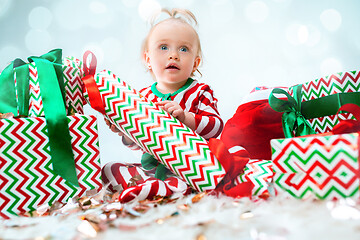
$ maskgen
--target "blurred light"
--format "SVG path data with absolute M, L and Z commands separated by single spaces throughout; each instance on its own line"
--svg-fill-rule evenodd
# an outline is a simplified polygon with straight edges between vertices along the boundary
M 179 5 L 177 4 L 181 5 L 182 8 L 186 7 L 190 7 L 194 2 L 194 0 L 172 0 L 172 1 L 174 5 Z
M 90 10 L 95 13 L 97 14 L 101 14 L 106 13 L 108 9 L 107 8 L 105 4 L 101 2 L 97 1 L 92 1 L 89 6 Z
M 283 3 L 289 3 L 293 0 L 273 0 L 274 2 Z
M 331 31 L 335 31 L 340 27 L 342 22 L 342 18 L 339 12 L 334 9 L 328 9 L 324 11 L 323 11 L 320 16 L 320 19 L 323 25 L 327 30 Z
M 0 17 L 1 17 L 6 14 L 10 6 L 12 1 L 10 0 L 0 0 Z
M 211 7 L 211 17 L 213 24 L 223 24 L 229 22 L 234 16 L 234 7 L 231 1 L 227 0 L 221 0 L 219 1 L 214 1 Z
M 52 39 L 51 35 L 46 31 L 42 30 L 30 29 L 26 35 L 25 40 L 26 47 L 33 53 L 37 55 L 47 51 L 51 43 Z
M 291 24 L 287 29 L 286 33 L 286 37 L 287 39 L 291 44 L 296 46 L 297 45 L 303 44 L 307 42 L 309 38 L 309 32 L 307 26 L 299 24 Z
M 257 23 L 265 21 L 268 16 L 268 7 L 264 2 L 260 1 L 252 1 L 246 6 L 245 11 L 245 15 L 248 20 L 252 22 L 256 22 Z
M 94 1 L 90 3 L 89 7 L 90 11 L 86 22 L 85 23 L 95 28 L 103 28 L 112 23 L 114 18 L 114 11 L 111 10 L 113 9 L 108 9 L 108 7 L 103 3 L 98 1 Z
M 307 27 L 303 25 L 301 25 L 298 30 L 298 37 L 300 44 L 302 44 L 306 42 L 308 40 L 309 34 Z
M 75 1 L 71 0 L 63 0 L 61 1 L 56 1 L 56 5 L 54 7 L 55 17 L 56 21 L 60 26 L 61 27 L 68 30 L 77 30 L 83 27 L 85 21 L 87 20 L 83 10 L 87 3 L 86 1 L 82 0 Z M 79 9 L 83 9 L 80 12 Z
M 125 7 L 132 7 L 130 8 L 135 7 L 138 5 L 138 1 L 134 0 L 122 0 L 123 5 L 127 6 Z
M 343 71 L 343 69 L 342 65 L 340 61 L 334 58 L 328 58 L 324 60 L 321 65 L 321 73 L 324 77 L 325 76 L 337 73 Z
M 21 51 L 17 48 L 13 46 L 9 45 L 8 46 L 4 46 L 4 47 L 0 49 L 0 72 L 8 65 L 9 65 L 11 61 L 15 59 L 20 57 Z
M 47 8 L 41 6 L 33 8 L 29 14 L 28 19 L 30 27 L 39 30 L 45 30 L 51 25 L 53 18 L 53 16 L 50 10 Z
M 138 12 L 141 18 L 145 21 L 149 21 L 150 18 L 154 16 L 154 14 L 155 14 L 161 11 L 161 5 L 155 0 L 142 0 L 139 5 L 138 8 Z
M 321 34 L 319 30 L 314 26 L 313 25 L 309 25 L 307 26 L 309 37 L 308 35 L 308 39 L 306 43 L 309 46 L 314 46 L 319 43 L 321 38 Z

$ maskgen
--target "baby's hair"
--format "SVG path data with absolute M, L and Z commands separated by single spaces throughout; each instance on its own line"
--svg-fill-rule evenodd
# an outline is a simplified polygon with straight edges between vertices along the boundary
M 198 24 L 197 20 L 194 14 L 190 11 L 186 9 L 183 9 L 175 8 L 171 10 L 166 9 L 162 8 L 161 11 L 153 15 L 149 20 L 151 27 L 147 35 L 142 44 L 141 52 L 142 54 L 146 51 L 148 50 L 148 40 L 151 33 L 155 27 L 159 24 L 164 21 L 173 20 L 179 21 L 183 23 L 188 24 L 193 28 L 196 35 L 196 37 L 198 41 L 198 55 L 202 61 L 202 52 L 201 48 L 200 39 L 197 32 L 195 28 Z M 167 17 L 164 19 L 160 19 L 161 12 L 162 13 L 166 13 Z M 202 76 L 201 72 L 197 69 L 196 71 Z M 191 77 L 195 76 L 192 72 Z M 144 60 L 144 56 L 142 56 L 143 61 Z

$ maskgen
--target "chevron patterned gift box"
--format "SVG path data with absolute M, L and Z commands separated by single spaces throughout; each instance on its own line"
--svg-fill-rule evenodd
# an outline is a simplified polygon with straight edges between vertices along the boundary
M 82 83 L 81 79 L 83 74 L 82 69 L 82 63 L 80 60 L 70 56 L 63 58 L 62 68 L 65 91 L 65 95 L 66 107 L 68 115 L 75 113 L 83 114 L 83 107 L 84 101 L 82 88 Z M 35 62 L 31 62 L 27 65 L 29 65 L 29 117 L 37 117 L 44 116 L 44 111 L 41 93 L 37 69 Z
M 341 72 L 324 77 L 305 83 L 301 85 L 301 112 L 308 121 L 313 129 L 318 133 L 323 133 L 332 131 L 333 127 L 342 120 L 349 119 L 353 119 L 352 115 L 348 113 L 337 114 L 338 108 L 344 104 L 349 103 L 354 103 L 360 105 L 360 71 L 350 71 L 346 72 Z M 294 96 L 294 86 L 289 89 L 291 95 Z
M 146 152 L 152 155 L 161 163 L 196 190 L 200 191 L 213 190 L 226 174 L 223 166 L 210 150 L 207 141 L 168 113 L 140 95 L 136 91 L 110 71 L 103 71 L 96 74 L 95 79 L 96 83 L 94 87 L 99 91 L 100 105 L 104 106 L 105 110 L 104 114 L 123 132 L 142 148 Z M 95 107 L 90 98 L 91 107 Z M 89 98 L 87 94 L 84 94 L 85 98 Z
M 94 116 L 77 115 L 67 117 L 70 133 L 72 150 L 74 155 L 76 172 L 80 188 L 77 188 L 54 172 L 51 160 L 46 122 L 44 117 L 0 119 L 0 216 L 3 218 L 9 218 L 12 216 L 35 210 L 40 205 L 48 203 L 50 205 L 56 201 L 65 203 L 71 197 L 84 195 L 87 190 L 96 189 L 100 189 L 102 186 L 100 179 L 101 171 L 99 157 L 99 148 L 96 117 Z
M 275 173 L 274 178 L 274 186 L 277 193 L 284 193 L 300 199 L 323 199 L 346 198 L 350 197 L 355 198 L 359 198 L 359 182 L 360 178 L 359 151 L 359 133 L 352 133 L 338 135 L 322 134 L 305 137 L 300 137 L 281 139 L 275 139 L 271 140 L 272 151 L 273 169 Z

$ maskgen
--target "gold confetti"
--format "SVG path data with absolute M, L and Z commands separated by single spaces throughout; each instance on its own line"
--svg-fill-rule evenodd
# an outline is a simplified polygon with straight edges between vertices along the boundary
M 206 192 L 202 192 L 197 194 L 192 198 L 192 203 L 196 203 L 200 201 L 206 194 L 207 196 Z
M 177 207 L 179 210 L 188 211 L 190 208 L 188 204 L 180 204 L 182 205 L 178 205 Z
M 164 219 L 160 218 L 161 219 L 157 219 L 155 222 L 158 224 L 163 224 L 164 223 Z
M 206 236 L 204 234 L 200 234 L 198 235 L 197 235 L 195 239 L 198 240 L 207 240 Z

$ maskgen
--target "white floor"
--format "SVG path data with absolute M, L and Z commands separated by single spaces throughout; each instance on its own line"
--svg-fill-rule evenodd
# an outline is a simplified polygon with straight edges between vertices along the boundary
M 123 206 L 116 205 L 133 213 L 117 217 L 111 222 L 100 221 L 105 217 L 104 208 L 114 207 L 114 203 L 110 205 L 102 205 L 86 211 L 77 211 L 69 213 L 79 208 L 65 211 L 67 214 L 55 216 L 28 218 L 23 217 L 0 222 L 0 239 L 57 239 L 61 240 L 98 239 L 152 239 L 156 240 L 165 239 L 192 239 L 197 240 L 226 239 L 281 240 L 290 239 L 303 240 L 360 239 L 360 204 L 356 204 L 352 201 L 340 201 L 336 202 L 324 201 L 302 201 L 293 199 L 277 197 L 266 201 L 251 201 L 247 199 L 236 200 L 225 197 L 215 198 L 211 196 L 204 196 L 198 203 L 192 203 L 194 194 L 173 203 L 169 203 L 162 205 L 148 205 L 149 210 L 144 213 L 140 214 L 131 210 L 139 204 L 134 203 Z M 98 229 L 97 233 L 88 221 L 80 220 L 86 218 L 95 222 L 101 222 L 95 225 Z

